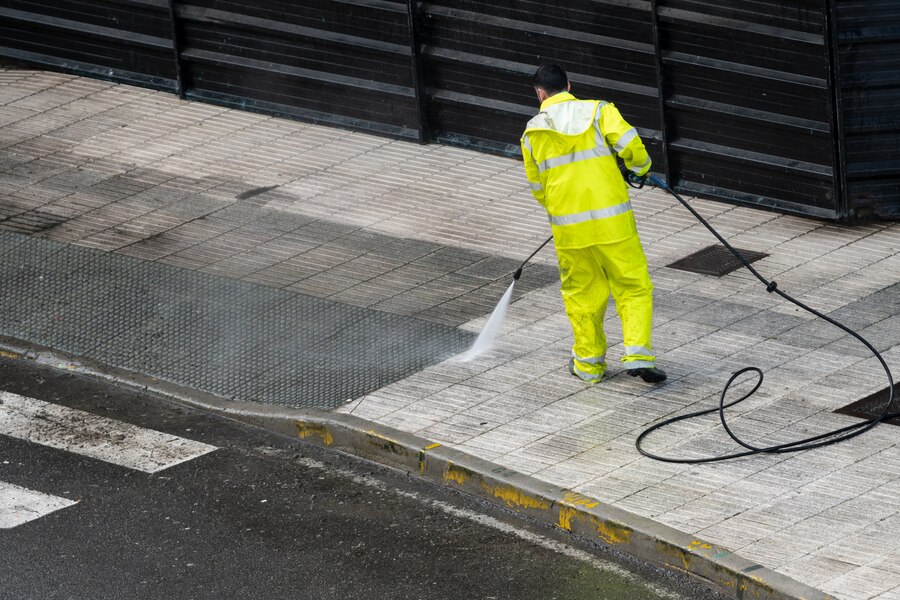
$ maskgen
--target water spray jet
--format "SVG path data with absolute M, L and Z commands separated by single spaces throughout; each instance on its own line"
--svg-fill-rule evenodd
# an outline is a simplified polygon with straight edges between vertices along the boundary
M 515 284 L 521 276 L 524 268 L 529 261 L 545 246 L 553 239 L 551 235 L 522 262 L 513 274 L 512 281 L 488 319 L 472 346 L 462 358 L 463 362 L 468 362 L 492 348 L 505 320 L 506 313 L 511 300 Z

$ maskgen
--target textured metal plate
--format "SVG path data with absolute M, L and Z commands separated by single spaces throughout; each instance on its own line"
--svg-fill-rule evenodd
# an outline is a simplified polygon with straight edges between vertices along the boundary
M 888 392 L 889 388 L 885 388 L 833 412 L 837 413 L 857 417 L 864 419 L 870 419 L 879 415 L 883 411 L 889 395 Z M 894 398 L 891 404 L 890 413 L 900 412 L 900 383 L 894 385 Z M 900 425 L 900 418 L 883 421 L 893 425 Z
M 363 395 L 467 349 L 475 335 L 447 325 L 361 307 L 81 247 L 67 245 L 0 230 L 0 333 L 87 357 L 230 398 L 293 406 L 329 408 Z
M 668 267 L 700 274 L 713 275 L 720 277 L 742 267 L 742 263 L 726 248 L 720 245 L 713 245 L 668 265 Z M 754 262 L 769 255 L 763 253 L 747 250 L 737 249 L 750 263 Z

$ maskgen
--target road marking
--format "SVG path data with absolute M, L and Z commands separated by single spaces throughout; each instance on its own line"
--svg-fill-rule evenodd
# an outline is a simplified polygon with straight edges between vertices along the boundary
M 38 518 L 55 511 L 78 503 L 72 500 L 39 492 L 0 481 L 0 529 L 9 529 Z
M 460 508 L 439 500 L 424 497 L 415 492 L 409 492 L 391 488 L 379 480 L 360 476 L 350 470 L 327 465 L 314 459 L 304 457 L 294 460 L 302 465 L 342 476 L 356 483 L 418 501 L 424 504 L 430 505 L 449 514 L 469 520 L 519 538 L 552 551 L 583 562 L 595 569 L 612 573 L 644 586 L 659 596 L 671 600 L 686 600 L 685 596 L 675 591 L 664 588 L 651 581 L 644 580 L 627 570 L 612 562 L 604 560 L 585 551 L 530 531 L 515 526 L 490 516 L 466 509 Z
M 0 392 L 0 434 L 79 454 L 121 466 L 149 473 L 155 473 L 213 451 L 217 447 L 176 436 L 140 427 L 81 411 L 6 392 Z

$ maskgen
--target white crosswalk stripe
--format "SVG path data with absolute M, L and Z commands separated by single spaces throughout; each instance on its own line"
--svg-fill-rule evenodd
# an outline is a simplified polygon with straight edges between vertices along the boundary
M 6 392 L 0 392 L 0 434 L 5 435 L 72 452 L 147 473 L 155 473 L 213 451 L 217 447 L 176 436 L 151 430 L 81 411 Z
M 38 518 L 55 511 L 77 503 L 76 501 L 35 491 L 0 481 L 0 529 L 9 529 Z
M 216 450 L 215 446 L 136 426 L 86 412 L 7 392 L 0 392 L 0 434 L 75 453 L 121 466 L 149 473 L 155 473 Z M 9 529 L 77 503 L 73 500 L 52 495 L 0 481 L 0 529 Z

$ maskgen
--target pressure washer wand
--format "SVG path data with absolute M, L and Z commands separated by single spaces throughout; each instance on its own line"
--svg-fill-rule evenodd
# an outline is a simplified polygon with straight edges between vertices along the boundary
M 553 239 L 552 234 L 548 239 L 543 242 L 534 252 L 525 259 L 515 272 L 513 276 L 514 281 L 520 278 L 523 269 L 528 262 L 545 246 Z

